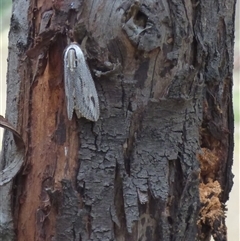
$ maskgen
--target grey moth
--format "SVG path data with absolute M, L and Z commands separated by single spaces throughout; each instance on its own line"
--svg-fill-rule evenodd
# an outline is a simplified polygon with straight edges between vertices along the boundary
M 83 53 L 80 47 L 77 43 L 73 42 L 66 47 L 64 54 L 64 77 L 65 93 L 67 104 L 67 111 L 68 119 L 71 120 L 73 115 L 74 109 L 78 118 L 84 117 L 89 120 L 93 121 L 97 121 L 99 117 L 99 102 L 97 93 L 94 82 L 87 64 Z

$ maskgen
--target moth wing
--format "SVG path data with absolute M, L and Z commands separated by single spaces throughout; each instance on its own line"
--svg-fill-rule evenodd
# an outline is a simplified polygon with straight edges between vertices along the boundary
M 76 81 L 74 86 L 75 90 L 75 111 L 77 112 L 79 111 L 83 117 L 92 121 L 97 121 L 99 117 L 99 104 L 98 97 L 94 82 L 91 75 L 90 71 L 85 60 L 84 55 L 82 51 L 79 46 L 80 51 L 77 52 L 78 66 L 77 70 L 79 78 L 78 81 Z
M 75 71 L 71 71 L 71 70 L 69 67 L 69 60 L 68 58 L 69 50 L 72 48 L 71 45 L 67 47 L 64 53 L 64 81 L 65 93 L 67 104 L 67 111 L 68 119 L 71 120 L 72 118 L 73 113 L 75 104 L 74 93 L 74 89 L 75 75 L 76 75 Z
M 78 71 L 77 78 L 75 78 L 74 83 L 74 90 L 75 94 L 74 99 L 75 97 L 74 102 L 75 100 L 74 105 L 75 112 L 78 118 L 85 117 L 82 113 L 83 107 L 85 106 L 82 106 L 81 101 L 81 97 L 83 94 L 82 83 L 79 73 L 79 69 Z

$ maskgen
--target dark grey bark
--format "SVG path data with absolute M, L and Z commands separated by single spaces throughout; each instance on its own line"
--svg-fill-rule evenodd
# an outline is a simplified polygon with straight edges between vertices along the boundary
M 9 65 L 14 65 L 19 77 L 17 83 L 9 67 L 7 118 L 22 130 L 27 149 L 26 161 L 22 172 L 17 176 L 13 212 L 17 240 L 118 240 L 173 240 L 210 240 L 210 234 L 218 241 L 227 240 L 225 223 L 224 206 L 232 186 L 233 121 L 232 104 L 232 83 L 235 1 L 166 1 L 62 1 L 48 2 L 40 1 L 18 1 L 14 6 L 20 10 L 19 4 L 29 10 L 26 19 L 19 19 L 17 13 L 13 11 L 10 42 L 17 50 L 10 50 Z M 75 117 L 71 122 L 67 120 L 63 83 L 63 67 L 62 54 L 69 38 L 79 43 L 85 52 L 96 86 L 100 103 L 100 119 L 95 123 Z M 25 32 L 18 26 L 27 21 Z M 19 89 L 10 92 L 12 84 Z M 23 40 L 17 37 L 20 33 L 24 35 Z

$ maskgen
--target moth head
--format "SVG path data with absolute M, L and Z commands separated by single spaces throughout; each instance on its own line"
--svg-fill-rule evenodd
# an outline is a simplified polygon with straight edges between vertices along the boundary
M 67 57 L 67 65 L 71 71 L 74 71 L 75 68 L 76 70 L 77 66 L 77 59 L 75 49 L 72 48 L 68 50 Z

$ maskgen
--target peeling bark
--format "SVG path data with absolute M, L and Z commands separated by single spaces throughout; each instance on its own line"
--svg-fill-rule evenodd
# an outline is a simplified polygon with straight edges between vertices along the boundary
M 19 19 L 14 11 L 11 26 L 11 42 L 15 49 L 10 49 L 9 62 L 15 69 L 9 69 L 7 114 L 22 132 L 27 149 L 27 159 L 23 170 L 16 179 L 17 186 L 14 192 L 13 217 L 17 240 L 94 240 L 153 240 L 210 240 L 210 234 L 217 241 L 227 240 L 224 209 L 232 184 L 233 123 L 232 102 L 232 81 L 235 1 L 180 1 L 176 0 L 142 1 L 59 1 L 22 1 L 14 2 L 14 8 L 25 7 L 25 19 Z M 69 41 L 77 41 L 86 55 L 99 97 L 100 107 L 100 118 L 96 123 L 74 116 L 71 122 L 67 117 L 63 78 L 63 52 Z M 20 33 L 24 40 L 17 42 Z M 18 89 L 12 93 L 11 85 Z M 24 24 L 24 30 L 16 26 Z M 209 203 L 217 204 L 212 209 Z

